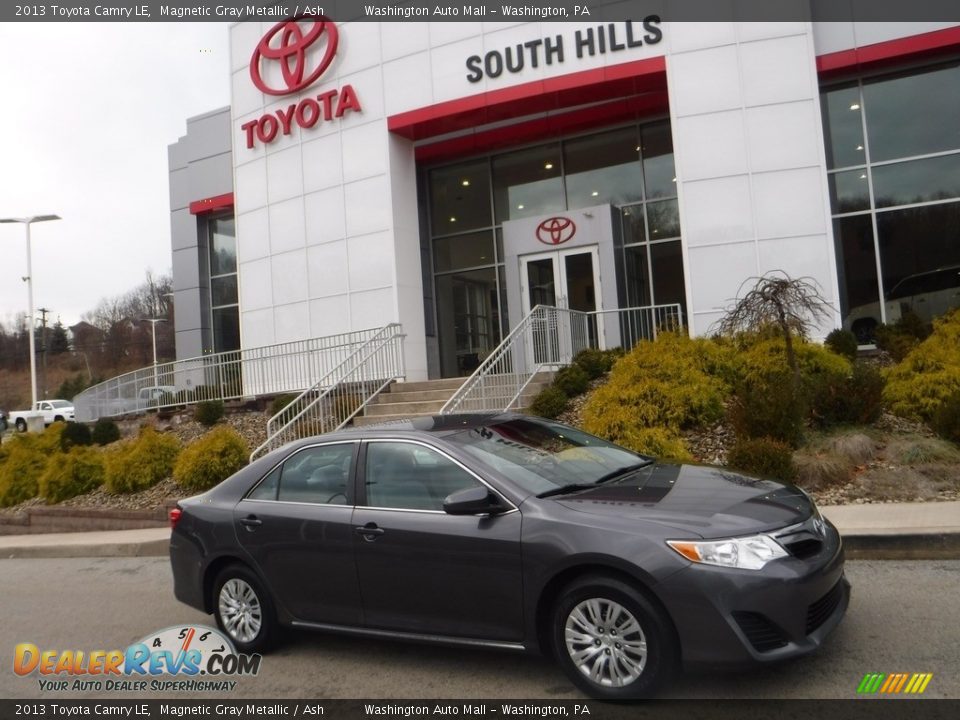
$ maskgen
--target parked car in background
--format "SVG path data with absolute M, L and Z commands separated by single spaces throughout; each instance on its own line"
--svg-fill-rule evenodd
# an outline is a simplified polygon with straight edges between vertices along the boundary
M 894 324 L 908 311 L 915 313 L 922 321 L 929 322 L 952 309 L 960 306 L 960 264 L 906 276 L 885 293 L 886 324 Z M 850 308 L 844 326 L 856 335 L 861 344 L 872 342 L 876 328 L 881 322 L 880 303 L 874 302 Z
M 0 410 L 0 434 L 8 429 L 9 425 L 7 414 L 1 407 Z
M 212 615 L 242 653 L 264 650 L 277 636 L 280 626 L 450 645 L 548 653 L 554 657 L 574 684 L 592 697 L 614 700 L 650 696 L 684 663 L 767 663 L 807 654 L 818 648 L 844 616 L 849 599 L 841 537 L 807 494 L 795 486 L 710 467 L 661 463 L 562 424 L 516 414 L 439 416 L 343 431 L 297 441 L 264 456 L 203 495 L 180 501 L 169 515 L 173 527 L 170 550 L 176 598 Z
M 75 410 L 72 402 L 60 399 L 50 400 L 37 401 L 34 411 L 14 411 L 9 413 L 8 422 L 14 425 L 18 431 L 23 432 L 27 431 L 27 418 L 32 415 L 42 415 L 45 426 L 60 421 L 73 421 L 75 417 Z
M 137 401 L 137 409 L 145 409 L 173 402 L 175 397 L 176 389 L 174 386 L 166 385 L 159 385 L 142 388 L 138 391 Z

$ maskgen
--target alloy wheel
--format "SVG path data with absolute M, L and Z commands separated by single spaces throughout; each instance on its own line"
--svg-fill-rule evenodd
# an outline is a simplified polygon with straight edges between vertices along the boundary
M 605 687 L 619 688 L 629 685 L 638 679 L 643 672 L 647 662 L 647 640 L 640 624 L 632 613 L 621 604 L 607 598 L 590 598 L 579 603 L 568 614 L 564 629 L 564 638 L 567 651 L 572 662 L 582 674 L 598 685 Z
M 244 580 L 237 578 L 231 578 L 224 583 L 220 591 L 218 602 L 220 615 L 223 626 L 232 639 L 244 643 L 251 643 L 259 635 L 263 621 L 263 610 L 260 600 L 252 587 Z

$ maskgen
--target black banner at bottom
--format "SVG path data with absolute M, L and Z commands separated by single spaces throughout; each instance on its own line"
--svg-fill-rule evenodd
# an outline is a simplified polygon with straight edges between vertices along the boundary
M 290 700 L 282 699 L 232 700 L 0 700 L 0 720 L 55 719 L 90 717 L 123 718 L 138 720 L 149 718 L 264 718 L 277 717 L 358 720 L 394 718 L 463 718 L 488 720 L 503 717 L 522 719 L 585 718 L 592 720 L 658 720 L 662 718 L 677 718 L 685 720 L 811 720 L 945 720 L 960 717 L 960 700 L 914 699 L 857 700 L 738 700 L 644 701 L 617 704 L 585 699 L 580 701 L 508 700 Z

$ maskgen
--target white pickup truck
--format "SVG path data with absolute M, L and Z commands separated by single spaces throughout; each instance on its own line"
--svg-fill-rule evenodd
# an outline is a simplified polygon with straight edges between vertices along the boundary
M 18 431 L 25 432 L 27 428 L 27 417 L 31 415 L 42 415 L 46 426 L 58 421 L 73 421 L 75 414 L 73 403 L 65 400 L 56 399 L 54 400 L 45 400 L 36 402 L 36 411 L 13 411 L 9 413 L 8 423 L 15 426 Z

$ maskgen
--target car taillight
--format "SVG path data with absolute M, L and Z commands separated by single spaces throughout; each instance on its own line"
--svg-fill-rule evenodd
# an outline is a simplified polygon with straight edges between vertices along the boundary
M 170 509 L 168 515 L 171 529 L 175 528 L 182 515 L 182 511 L 179 507 L 175 507 Z

